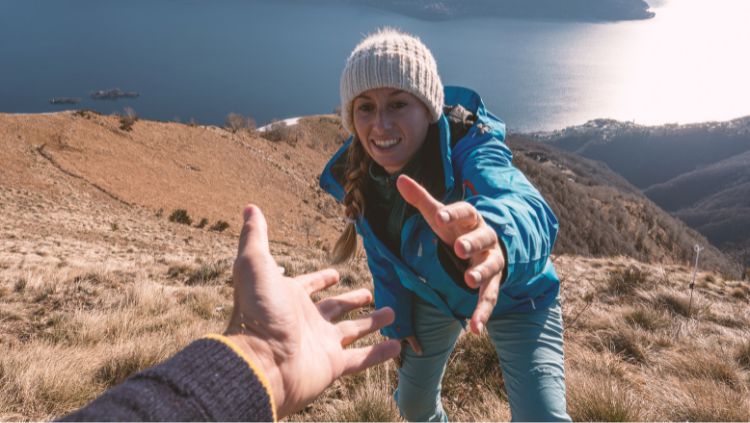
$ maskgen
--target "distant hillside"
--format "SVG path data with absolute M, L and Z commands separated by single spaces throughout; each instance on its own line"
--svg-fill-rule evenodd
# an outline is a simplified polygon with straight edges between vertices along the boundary
M 0 162 L 7 164 L 0 171 L 0 180 L 6 185 L 51 195 L 69 179 L 88 187 L 86 195 L 105 195 L 122 204 L 140 207 L 168 215 L 176 209 L 186 209 L 196 222 L 205 217 L 211 223 L 223 220 L 236 230 L 241 206 L 247 202 L 259 204 L 269 217 L 272 240 L 293 245 L 317 243 L 321 248 L 328 249 L 344 225 L 340 207 L 318 188 L 317 177 L 330 156 L 343 142 L 344 136 L 338 118 L 326 115 L 303 118 L 294 126 L 279 126 L 264 134 L 243 130 L 233 132 L 213 126 L 193 126 L 171 122 L 137 121 L 130 131 L 121 130 L 117 117 L 88 113 L 64 112 L 44 115 L 0 115 Z M 515 162 L 541 190 L 560 219 L 562 228 L 555 252 L 595 256 L 625 255 L 643 261 L 687 263 L 692 256 L 692 246 L 697 243 L 706 246 L 703 267 L 731 274 L 738 274 L 738 267 L 705 240 L 647 200 L 623 179 L 599 164 L 533 141 L 512 137 L 509 142 L 516 152 Z
M 398 11 L 418 18 L 435 20 L 476 17 L 489 17 L 584 21 L 611 21 L 649 19 L 655 15 L 644 0 L 568 0 L 564 2 L 556 0 L 468 0 L 446 1 L 414 0 L 391 0 L 387 1 L 369 0 L 368 3 L 374 6 Z
M 425 20 L 442 20 L 484 17 L 584 21 L 615 21 L 649 19 L 656 15 L 650 9 L 649 4 L 642 0 L 473 0 L 327 0 L 329 2 L 365 5 Z
M 631 123 L 602 119 L 591 121 L 583 125 L 552 132 L 531 134 L 530 137 L 591 159 L 601 161 L 639 188 L 652 200 L 705 235 L 716 244 L 750 266 L 750 227 L 748 215 L 748 186 L 750 179 L 750 116 L 729 121 L 684 125 L 642 126 Z
M 654 204 L 629 183 L 600 163 L 571 154 L 521 136 L 511 135 L 507 142 L 514 152 L 514 162 L 538 188 L 552 208 L 560 221 L 561 228 L 555 249 L 556 253 L 601 257 L 622 255 L 648 262 L 675 261 L 685 263 L 693 257 L 693 247 L 696 243 L 708 248 L 702 253 L 701 266 L 736 274 L 740 271 L 737 264 L 713 246 L 702 236 Z

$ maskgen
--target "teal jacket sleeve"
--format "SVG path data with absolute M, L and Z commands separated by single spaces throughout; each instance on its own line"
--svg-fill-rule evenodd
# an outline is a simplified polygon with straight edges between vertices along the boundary
M 376 254 L 366 241 L 364 244 L 369 267 L 373 278 L 375 307 L 378 309 L 388 305 L 395 311 L 395 319 L 393 323 L 380 330 L 381 334 L 389 338 L 400 339 L 414 334 L 412 322 L 413 292 L 403 286 L 392 266 L 386 259 Z
M 476 129 L 458 142 L 454 151 L 453 159 L 465 191 L 465 201 L 474 205 L 486 221 L 496 232 L 506 254 L 506 270 L 501 290 L 513 295 L 523 294 L 526 283 L 543 271 L 554 244 L 559 228 L 557 219 L 538 191 L 512 163 L 512 153 L 504 142 L 504 131 L 496 130 L 484 132 Z

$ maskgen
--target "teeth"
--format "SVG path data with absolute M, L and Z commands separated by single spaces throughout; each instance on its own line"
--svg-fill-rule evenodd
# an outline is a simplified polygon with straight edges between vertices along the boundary
M 373 140 L 373 142 L 377 147 L 382 148 L 387 148 L 392 146 L 398 143 L 399 139 L 390 139 L 388 140 Z

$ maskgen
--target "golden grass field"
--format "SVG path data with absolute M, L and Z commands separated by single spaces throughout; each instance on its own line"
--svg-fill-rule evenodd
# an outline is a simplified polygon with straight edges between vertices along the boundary
M 95 116 L 88 118 L 63 113 L 43 116 L 0 115 L 0 268 L 0 420 L 48 420 L 76 409 L 134 372 L 156 364 L 201 335 L 223 330 L 232 308 L 231 267 L 235 252 L 242 204 L 251 201 L 259 204 L 270 220 L 272 253 L 291 276 L 325 267 L 330 240 L 342 226 L 335 207 L 314 189 L 314 171 L 332 147 L 301 141 L 292 146 L 205 127 L 138 121 L 131 132 L 119 134 L 115 117 Z M 750 285 L 709 272 L 698 272 L 692 307 L 688 310 L 691 269 L 687 263 L 641 263 L 625 257 L 591 258 L 562 255 L 554 258 L 562 284 L 569 414 L 577 421 L 750 421 Z M 452 421 L 509 421 L 510 414 L 495 354 L 487 337 L 463 335 L 450 361 L 443 386 L 443 401 Z M 390 395 L 398 380 L 393 362 L 335 382 L 317 401 L 288 421 L 401 421 Z M 194 218 L 224 219 L 232 226 L 222 233 L 169 222 L 166 216 L 177 207 L 185 207 Z M 330 293 L 372 285 L 363 256 L 339 270 L 343 279 Z M 364 343 L 376 342 L 380 335 L 371 335 Z

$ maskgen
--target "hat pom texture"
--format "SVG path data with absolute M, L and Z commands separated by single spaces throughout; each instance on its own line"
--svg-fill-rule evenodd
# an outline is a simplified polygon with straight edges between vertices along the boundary
M 386 28 L 367 37 L 358 44 L 349 56 L 341 76 L 340 87 L 342 124 L 350 133 L 354 134 L 353 115 L 353 100 L 367 90 L 386 87 L 404 90 L 419 98 L 427 108 L 434 122 L 438 120 L 442 112 L 444 99 L 443 87 L 437 69 L 436 61 L 428 48 L 417 37 L 392 29 Z

